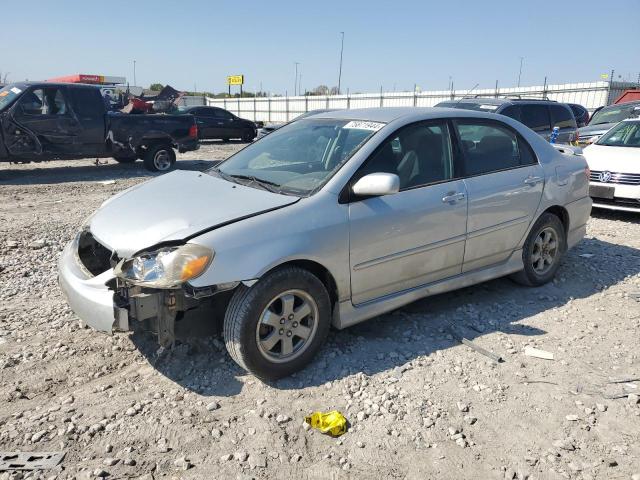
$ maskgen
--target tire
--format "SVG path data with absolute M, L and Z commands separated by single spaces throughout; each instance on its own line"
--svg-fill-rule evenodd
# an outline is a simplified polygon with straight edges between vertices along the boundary
M 522 257 L 524 266 L 523 270 L 512 275 L 511 279 L 520 284 L 527 286 L 542 286 L 553 279 L 560 265 L 562 256 L 566 250 L 566 236 L 564 227 L 558 216 L 545 212 L 535 223 L 524 243 Z
M 117 162 L 122 163 L 134 163 L 137 159 L 137 155 L 132 155 L 134 156 L 115 156 L 113 157 Z
M 176 156 L 172 147 L 167 144 L 157 144 L 149 147 L 144 155 L 144 159 L 143 159 L 146 169 L 154 172 L 171 170 L 174 166 L 176 161 Z
M 242 141 L 247 142 L 247 143 L 252 142 L 256 135 L 253 130 L 247 130 L 243 132 L 241 139 Z
M 242 284 L 236 291 L 230 301 L 225 314 L 223 332 L 226 347 L 231 357 L 244 369 L 265 381 L 272 381 L 292 374 L 308 364 L 323 344 L 329 331 L 331 320 L 331 306 L 328 293 L 324 285 L 317 277 L 306 270 L 296 267 L 284 267 L 265 276 L 249 289 Z M 284 350 L 287 343 L 292 349 L 290 354 Z M 307 332 L 306 340 L 301 336 Z M 311 312 L 303 317 L 305 311 Z M 289 315 L 285 312 L 294 312 Z

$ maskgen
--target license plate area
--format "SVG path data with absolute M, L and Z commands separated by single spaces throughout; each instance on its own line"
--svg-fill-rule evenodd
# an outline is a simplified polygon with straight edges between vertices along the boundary
M 591 185 L 589 189 L 589 194 L 591 197 L 609 199 L 614 199 L 615 187 Z

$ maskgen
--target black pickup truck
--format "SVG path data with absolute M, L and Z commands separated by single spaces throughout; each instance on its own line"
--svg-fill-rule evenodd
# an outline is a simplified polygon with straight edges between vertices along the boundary
M 123 164 L 143 159 L 145 167 L 152 171 L 165 171 L 172 168 L 176 160 L 175 149 L 182 153 L 199 148 L 197 126 L 192 115 L 140 114 L 125 114 L 118 112 L 107 112 L 99 88 L 92 85 L 24 82 L 7 85 L 0 90 L 0 162 L 27 162 L 60 159 L 99 158 L 112 157 Z

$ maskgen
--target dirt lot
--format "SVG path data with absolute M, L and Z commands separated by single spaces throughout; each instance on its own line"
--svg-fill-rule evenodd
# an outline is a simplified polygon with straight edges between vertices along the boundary
M 89 161 L 0 166 L 0 451 L 62 451 L 67 453 L 60 467 L 45 472 L 0 474 L 0 479 L 15 478 L 231 478 L 401 478 L 640 479 L 640 405 L 636 394 L 640 394 L 640 216 L 596 212 L 590 222 L 586 239 L 566 256 L 555 283 L 529 290 L 502 279 L 428 299 L 342 332 L 333 332 L 318 358 L 302 373 L 269 386 L 261 383 L 232 363 L 219 338 L 202 338 L 180 344 L 158 360 L 154 340 L 146 334 L 103 335 L 82 327 L 66 304 L 56 282 L 56 258 L 86 217 L 110 195 L 153 176 L 140 165 L 94 165 Z M 303 429 L 303 417 L 314 410 L 341 410 L 350 422 L 350 432 L 337 439 Z M 178 168 L 203 170 L 242 145 L 213 143 L 179 159 Z M 456 323 L 466 337 L 506 358 L 498 365 L 454 339 L 447 322 Z M 554 353 L 554 361 L 525 356 L 524 347 L 533 346 Z

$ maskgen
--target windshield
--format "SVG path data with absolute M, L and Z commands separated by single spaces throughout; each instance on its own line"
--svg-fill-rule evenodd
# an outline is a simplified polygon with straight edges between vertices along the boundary
M 257 186 L 280 192 L 304 196 L 311 193 L 326 182 L 374 133 L 385 125 L 378 122 L 310 118 L 293 122 L 278 129 L 242 150 L 209 172 L 217 173 L 230 180 Z
M 598 145 L 626 147 L 640 147 L 640 122 L 636 121 L 628 122 L 621 122 L 606 133 L 596 142 Z
M 594 125 L 610 123 L 617 123 L 628 118 L 640 115 L 640 105 L 636 104 L 631 105 L 622 105 L 605 108 L 595 113 L 589 122 L 589 125 Z
M 435 107 L 457 108 L 461 109 L 478 111 L 489 112 L 493 112 L 497 110 L 500 105 L 478 103 L 476 102 L 442 102 L 438 104 Z
M 15 100 L 22 91 L 22 89 L 15 85 L 8 85 L 0 89 L 0 111 L 4 110 L 7 107 Z

